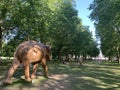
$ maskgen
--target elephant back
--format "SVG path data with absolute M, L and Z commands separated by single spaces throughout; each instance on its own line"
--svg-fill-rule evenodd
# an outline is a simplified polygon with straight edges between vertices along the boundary
M 50 60 L 51 52 L 50 48 L 48 48 L 50 47 L 41 43 L 39 43 L 35 41 L 31 40 L 32 41 L 26 41 L 18 45 L 18 46 L 15 52 L 14 57 L 17 57 L 20 62 L 22 62 L 22 59 L 26 56 L 28 51 L 34 47 L 35 48 L 36 48 L 42 52 L 43 56 L 44 57 L 48 60 Z

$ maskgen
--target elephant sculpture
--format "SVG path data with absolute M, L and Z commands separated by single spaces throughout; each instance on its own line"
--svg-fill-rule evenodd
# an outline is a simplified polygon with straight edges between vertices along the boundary
M 6 84 L 12 84 L 12 77 L 14 73 L 18 66 L 22 63 L 24 67 L 25 76 L 25 80 L 28 82 L 31 82 L 33 78 L 36 78 L 36 72 L 38 65 L 38 63 L 40 63 L 44 69 L 44 74 L 47 78 L 48 76 L 48 67 L 46 63 L 48 61 L 50 61 L 51 57 L 51 52 L 50 47 L 41 43 L 39 43 L 35 41 L 29 40 L 31 41 L 26 41 L 20 44 L 17 48 L 14 55 L 14 59 L 12 64 L 8 72 L 7 77 L 4 82 Z M 32 63 L 33 65 L 33 71 L 31 75 L 30 74 L 29 69 L 30 69 L 29 65 Z

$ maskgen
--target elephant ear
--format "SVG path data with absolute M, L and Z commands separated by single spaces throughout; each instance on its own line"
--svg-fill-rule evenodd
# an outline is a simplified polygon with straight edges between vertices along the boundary
M 46 56 L 45 54 L 45 56 L 48 62 L 49 61 L 52 59 L 51 46 L 47 44 L 40 43 L 40 45 L 39 43 L 40 47 L 44 48 Z
M 46 47 L 45 48 L 48 52 L 51 51 L 51 46 L 49 45 L 45 45 Z
M 46 54 L 46 58 L 49 62 L 52 58 L 51 47 L 49 45 L 45 45 Z

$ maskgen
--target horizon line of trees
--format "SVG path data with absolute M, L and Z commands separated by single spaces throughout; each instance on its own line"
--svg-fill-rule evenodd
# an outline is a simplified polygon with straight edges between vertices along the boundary
M 99 52 L 99 49 L 97 48 L 97 44 L 93 38 L 88 26 L 83 25 L 81 20 L 78 16 L 78 12 L 75 7 L 75 0 L 11 0 L 7 1 L 5 0 L 1 0 L 0 3 L 0 26 L 1 24 L 0 33 L 0 44 L 1 46 L 0 51 L 2 56 L 13 56 L 13 54 L 18 44 L 26 40 L 32 40 L 41 41 L 42 43 L 46 43 L 51 45 L 52 49 L 53 58 L 58 58 L 59 60 L 61 56 L 66 56 L 66 58 L 69 54 L 79 56 L 79 55 L 94 57 L 98 56 Z M 5 40 L 7 40 L 7 43 L 5 43 Z

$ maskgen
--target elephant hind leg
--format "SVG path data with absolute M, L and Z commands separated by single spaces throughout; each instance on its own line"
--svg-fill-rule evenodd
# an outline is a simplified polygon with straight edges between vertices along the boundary
M 19 65 L 20 63 L 20 61 L 15 57 L 11 66 L 8 72 L 7 77 L 4 82 L 6 84 L 12 84 L 12 77 L 15 71 Z
M 43 57 L 41 64 L 44 69 L 44 73 L 45 77 L 49 78 L 48 77 L 48 67 L 46 63 L 46 59 L 44 58 Z
M 33 71 L 31 75 L 32 80 L 33 79 L 36 78 L 36 73 L 38 65 L 38 63 L 35 63 L 33 66 Z
M 30 66 L 29 68 L 30 62 L 29 64 L 28 60 L 26 60 L 23 62 L 25 70 L 24 73 L 25 71 L 25 79 L 27 82 L 31 82 L 32 81 L 30 77 Z

